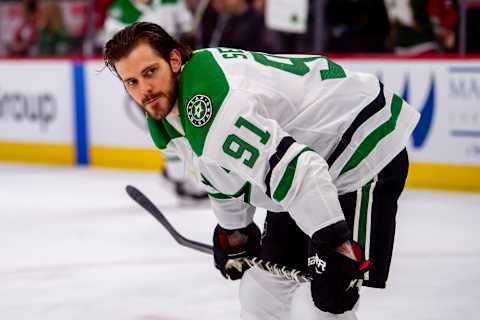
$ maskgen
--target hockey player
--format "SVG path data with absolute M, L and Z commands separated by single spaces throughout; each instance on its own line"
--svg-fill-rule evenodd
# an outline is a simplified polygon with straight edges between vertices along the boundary
M 373 75 L 351 72 L 323 56 L 307 55 L 274 55 L 229 48 L 213 48 L 193 52 L 176 41 L 157 25 L 148 23 L 136 23 L 117 33 L 105 46 L 105 64 L 119 77 L 127 91 L 145 110 L 152 138 L 158 148 L 174 150 L 193 164 L 209 193 L 218 222 L 213 235 L 215 265 L 227 279 L 241 279 L 240 290 L 241 315 L 243 319 L 290 319 L 295 293 L 302 288 L 296 282 L 285 280 L 255 267 L 248 269 L 242 258 L 254 256 L 289 267 L 309 272 L 313 279 L 309 285 L 309 295 L 303 301 L 310 306 L 302 319 L 331 319 L 349 319 L 359 297 L 359 284 L 381 288 L 385 287 L 390 265 L 394 236 L 397 201 L 403 189 L 408 169 L 408 160 L 405 145 L 419 117 L 418 112 L 386 88 Z M 263 235 L 252 220 L 256 207 L 268 209 Z

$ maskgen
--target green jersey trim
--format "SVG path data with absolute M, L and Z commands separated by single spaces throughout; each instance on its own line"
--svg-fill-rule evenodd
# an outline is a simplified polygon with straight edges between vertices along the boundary
M 223 200 L 225 199 L 238 198 L 243 195 L 243 202 L 250 204 L 251 190 L 251 184 L 250 182 L 246 182 L 235 194 L 229 195 L 219 192 L 209 192 L 208 195 L 212 198 Z M 202 183 L 216 190 L 217 190 L 209 180 L 202 174 L 201 175 L 202 179 Z
M 250 204 L 251 188 L 251 184 L 248 182 L 246 182 L 239 191 L 232 195 L 229 195 L 218 192 L 219 193 L 208 193 L 209 196 L 213 198 L 222 200 L 227 199 L 238 198 L 243 195 L 243 202 Z
M 285 198 L 289 191 L 293 183 L 294 176 L 296 171 L 298 158 L 305 152 L 310 151 L 315 151 L 309 147 L 305 147 L 290 161 L 278 185 L 273 194 L 273 199 L 279 202 Z
M 328 69 L 326 70 L 322 70 L 320 71 L 320 75 L 322 80 L 334 79 L 338 79 L 345 78 L 346 74 L 344 70 L 341 66 L 334 62 L 328 59 L 326 59 L 328 64 Z
M 149 131 L 153 141 L 156 147 L 162 150 L 166 148 L 168 144 L 171 140 L 182 136 L 168 121 L 164 119 L 158 120 L 153 119 L 151 116 L 147 115 L 147 122 Z
M 187 62 L 182 71 L 179 82 L 179 109 L 181 121 L 187 138 L 193 150 L 197 156 L 201 156 L 203 152 L 204 144 L 210 128 L 221 107 L 224 100 L 229 91 L 229 86 L 225 74 L 215 59 L 212 53 L 207 50 L 201 50 L 195 52 L 190 60 Z
M 371 208 L 369 208 L 370 198 L 370 190 L 372 186 L 373 180 L 368 183 L 362 187 L 360 194 L 356 195 L 361 197 L 360 202 L 359 215 L 358 220 L 358 224 L 357 241 L 364 249 L 366 244 L 367 232 L 367 226 L 369 215 Z
M 387 121 L 383 123 L 374 130 L 363 140 L 350 158 L 342 169 L 340 175 L 345 173 L 359 165 L 371 152 L 382 139 L 389 134 L 394 131 L 401 109 L 403 102 L 402 98 L 394 94 L 390 107 L 391 111 L 391 116 Z
M 208 196 L 212 198 L 219 199 L 221 200 L 233 198 L 230 196 L 226 195 L 222 193 L 208 193 Z

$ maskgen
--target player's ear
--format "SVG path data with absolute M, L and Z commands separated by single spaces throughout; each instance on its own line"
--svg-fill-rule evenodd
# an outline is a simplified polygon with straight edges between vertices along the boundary
M 179 73 L 181 69 L 182 61 L 181 55 L 179 50 L 175 49 L 171 49 L 173 50 L 170 53 L 170 64 L 173 72 L 175 73 Z

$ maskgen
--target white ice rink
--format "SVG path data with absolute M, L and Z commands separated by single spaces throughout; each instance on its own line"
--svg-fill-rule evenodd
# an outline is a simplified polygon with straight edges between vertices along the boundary
M 180 206 L 170 191 L 162 186 L 158 174 L 82 168 L 67 168 L 35 166 L 0 165 L 0 320 L 7 320 L 87 320 L 111 320 L 238 319 L 239 305 L 236 295 L 237 283 L 225 281 L 213 266 L 212 257 L 177 245 L 157 222 L 126 195 L 124 186 L 132 183 L 151 197 L 176 227 L 189 238 L 209 243 L 215 220 L 208 207 L 196 208 Z M 396 246 L 387 290 L 363 289 L 358 315 L 360 320 L 431 320 L 435 319 L 468 320 L 480 319 L 478 308 L 480 301 L 480 195 L 407 190 L 402 197 L 398 214 Z M 264 215 L 260 213 L 257 218 L 260 224 Z

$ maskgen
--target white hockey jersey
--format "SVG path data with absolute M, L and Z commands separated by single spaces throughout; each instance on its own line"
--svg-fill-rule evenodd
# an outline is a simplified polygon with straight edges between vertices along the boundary
M 196 169 L 212 200 L 212 205 L 221 226 L 228 229 L 244 227 L 252 221 L 256 206 L 275 212 L 288 211 L 302 230 L 310 236 L 317 230 L 344 219 L 337 195 L 356 190 L 371 180 L 403 149 L 419 117 L 419 113 L 398 96 L 388 91 L 373 75 L 351 72 L 323 56 L 291 55 L 274 55 L 227 48 L 215 48 L 197 51 L 183 68 L 179 83 L 178 106 L 164 119 L 159 121 L 147 117 L 151 134 L 156 146 L 163 150 L 170 149 L 192 164 Z

